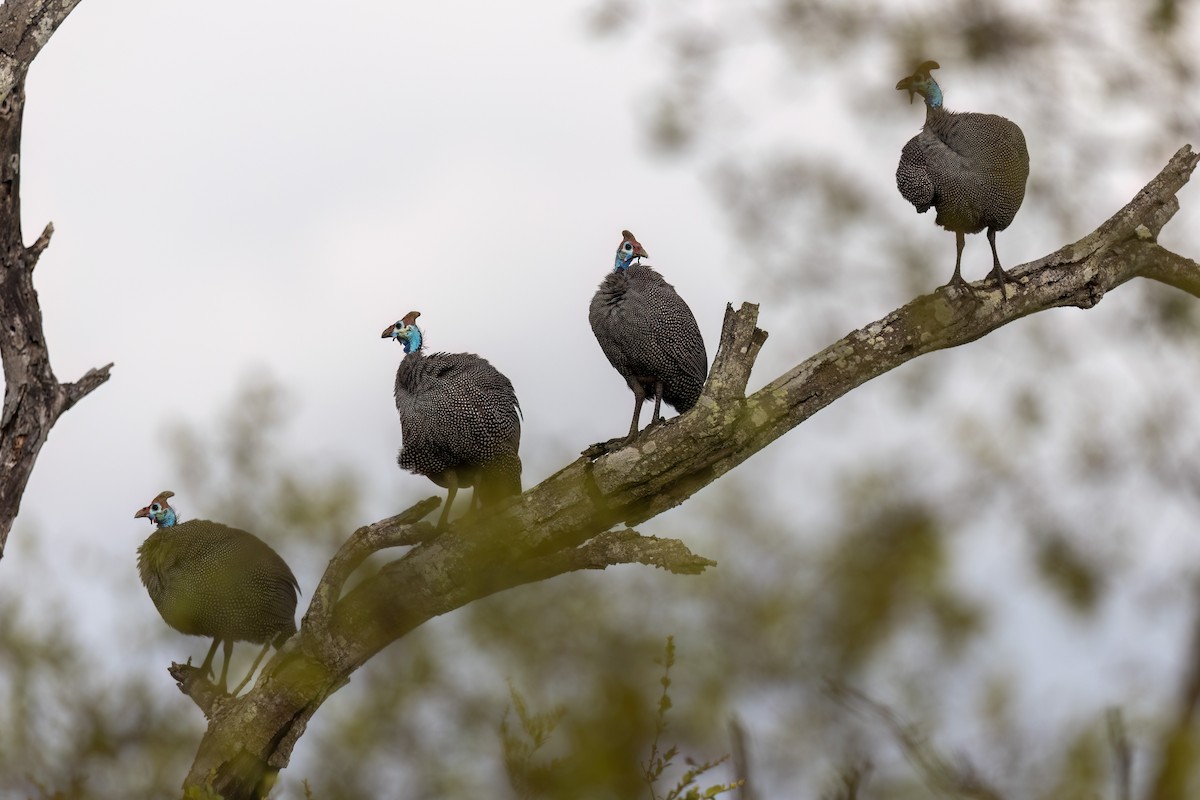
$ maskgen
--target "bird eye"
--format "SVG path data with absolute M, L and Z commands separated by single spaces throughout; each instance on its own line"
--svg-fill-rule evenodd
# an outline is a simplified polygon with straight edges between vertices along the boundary
M 157 513 L 160 509 L 160 508 L 159 504 L 155 503 L 150 506 L 150 510 L 153 512 Z
M 631 243 L 627 242 L 625 242 L 622 248 L 626 251 L 632 251 L 633 248 Z
M 394 328 L 399 329 L 403 329 L 404 325 L 402 321 L 398 321 L 394 324 Z

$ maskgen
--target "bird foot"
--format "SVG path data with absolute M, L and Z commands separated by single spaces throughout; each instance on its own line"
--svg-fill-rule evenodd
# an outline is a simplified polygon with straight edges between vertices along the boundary
M 996 268 L 989 273 L 989 277 L 996 278 L 998 286 L 1001 292 L 1002 298 L 1002 302 L 1006 302 L 1007 298 L 1006 285 L 1008 283 L 1019 284 L 1018 280 L 1008 275 L 1008 273 L 1002 269 Z
M 977 290 L 973 286 L 960 276 L 956 274 L 945 284 L 938 287 L 938 290 L 946 290 L 952 293 L 957 290 L 961 290 L 973 294 Z
M 974 285 L 961 278 L 957 281 L 953 280 L 937 288 L 936 292 L 944 292 L 949 295 L 951 299 L 958 300 L 968 298 L 977 304 L 981 302 L 980 293 L 988 291 L 992 287 L 984 285 L 980 286 Z M 1000 286 L 1003 303 L 1007 299 L 1003 282 Z
M 193 666 L 189 663 L 185 664 L 172 663 L 168 670 L 181 692 L 191 698 L 203 712 L 206 718 L 211 719 L 218 705 L 229 697 L 222 687 L 218 687 L 207 678 L 200 667 Z
M 634 441 L 637 437 L 624 436 L 611 439 L 604 442 L 594 443 L 581 452 L 581 455 L 590 459 L 595 459 L 606 454 L 619 450 L 623 448 Z
M 173 661 L 168 671 L 183 693 L 193 696 L 198 692 L 209 694 L 227 694 L 227 687 L 219 686 L 210 679 L 201 667 L 194 666 L 189 662 L 183 665 Z

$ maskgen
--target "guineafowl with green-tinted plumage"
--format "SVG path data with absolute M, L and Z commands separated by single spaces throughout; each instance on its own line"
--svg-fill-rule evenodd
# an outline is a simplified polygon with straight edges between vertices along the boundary
M 414 310 L 384 330 L 381 336 L 402 343 L 405 353 L 396 373 L 394 396 L 401 423 L 402 446 L 397 458 L 400 468 L 425 476 L 449 492 L 437 528 L 445 528 L 458 487 L 474 487 L 471 506 L 488 507 L 521 492 L 521 461 L 518 454 L 521 434 L 520 407 L 511 381 L 484 358 L 471 353 L 425 353 L 422 332 L 415 322 L 420 313 Z
M 217 645 L 224 643 L 224 660 L 218 685 L 225 692 L 230 658 L 234 642 L 242 640 L 265 645 L 245 679 L 234 691 L 235 695 L 250 678 L 271 645 L 278 647 L 297 631 L 294 619 L 299 586 L 290 568 L 272 548 L 251 533 L 206 520 L 180 522 L 176 510 L 167 502 L 174 494 L 166 490 L 135 514 L 135 518 L 147 517 L 158 529 L 138 548 L 138 569 L 142 581 L 165 622 L 182 633 L 214 638 L 201 669 L 201 675 L 210 676 Z
M 925 61 L 914 73 L 898 82 L 896 89 L 923 96 L 927 108 L 924 128 L 904 146 L 896 174 L 898 190 L 922 214 L 931 207 L 937 210 L 936 224 L 956 233 L 957 254 L 954 273 L 947 285 L 967 285 L 961 275 L 961 258 L 966 234 L 986 230 L 993 257 L 993 268 L 990 275 L 996 277 L 1004 299 L 1007 275 L 1001 266 L 996 249 L 995 235 L 1011 224 L 1023 201 L 1029 170 L 1029 157 L 1023 133 L 1015 123 L 1003 117 L 991 114 L 950 112 L 944 108 L 941 89 L 930 73 L 939 66 L 935 61 Z

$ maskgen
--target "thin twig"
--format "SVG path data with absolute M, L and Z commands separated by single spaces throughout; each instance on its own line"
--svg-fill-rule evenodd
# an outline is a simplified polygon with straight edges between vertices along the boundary
M 1181 800 L 1191 797 L 1188 787 L 1195 765 L 1193 754 L 1193 728 L 1200 699 L 1200 610 L 1193 619 L 1193 629 L 1188 649 L 1190 657 L 1184 672 L 1176 718 L 1173 725 L 1163 733 L 1160 748 L 1158 771 L 1149 785 L 1146 797 L 1150 800 Z M 1193 589 L 1193 608 L 1200 609 L 1200 582 Z
M 26 249 L 28 264 L 31 269 L 38 260 L 43 252 L 48 248 L 55 229 L 52 222 L 48 222 L 35 242 Z
M 114 363 L 110 363 L 100 368 L 92 368 L 78 380 L 72 383 L 60 384 L 65 397 L 62 411 L 68 410 L 86 396 L 109 380 Z
M 884 723 L 909 760 L 918 770 L 927 784 L 935 790 L 975 800 L 1002 800 L 1002 795 L 984 781 L 972 764 L 960 756 L 954 764 L 939 753 L 930 745 L 919 727 L 903 718 L 890 708 L 847 684 L 839 681 L 830 681 L 827 685 L 830 695 L 849 709 L 864 711 Z
M 650 793 L 651 800 L 658 800 L 655 783 L 662 773 L 670 764 L 674 756 L 674 747 L 660 754 L 659 743 L 667 728 L 666 714 L 671 707 L 669 692 L 671 683 L 670 672 L 675 660 L 675 647 L 673 637 L 668 635 L 664 651 L 663 674 L 660 680 L 662 692 L 658 703 L 655 724 L 655 734 L 651 744 L 651 750 L 647 761 L 643 768 L 643 776 Z
M 1125 727 L 1122 713 L 1119 708 L 1110 708 L 1106 716 L 1109 742 L 1113 752 L 1114 760 L 1114 776 L 1117 800 L 1131 800 L 1132 751 Z
M 735 773 L 735 777 L 743 781 L 738 790 L 738 800 L 756 800 L 756 795 L 751 777 L 750 756 L 745 727 L 736 715 L 730 719 L 729 726 L 730 736 L 732 743 L 732 759 Z

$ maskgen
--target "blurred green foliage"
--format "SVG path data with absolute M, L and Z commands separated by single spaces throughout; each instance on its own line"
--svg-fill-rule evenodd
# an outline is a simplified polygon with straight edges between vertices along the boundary
M 34 622 L 19 600 L 0 600 L 0 797 L 44 799 L 142 797 L 162 796 L 178 786 L 191 759 L 201 727 L 196 720 L 161 702 L 139 678 L 101 674 L 76 636 L 78 631 L 61 612 L 40 612 Z
M 633 696 L 605 697 L 605 718 L 587 716 L 581 721 L 569 718 L 567 708 L 560 706 L 546 713 L 532 713 L 520 691 L 509 687 L 518 725 L 510 726 L 507 713 L 500 727 L 506 769 L 511 786 L 520 800 L 535 800 L 539 798 L 629 798 L 648 792 L 650 800 L 698 800 L 715 797 L 741 787 L 741 780 L 702 787 L 697 779 L 727 760 L 728 756 L 700 763 L 687 759 L 688 767 L 673 785 L 666 789 L 660 785 L 679 754 L 677 747 L 664 745 L 668 712 L 672 709 L 670 671 L 675 662 L 674 638 L 668 637 L 662 663 L 661 692 L 652 721 L 644 706 L 644 698 Z M 566 753 L 550 759 L 534 757 L 566 719 L 570 721 L 565 732 L 571 743 Z M 638 764 L 630 760 L 638 746 L 644 746 L 649 739 L 648 758 Z

